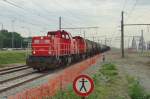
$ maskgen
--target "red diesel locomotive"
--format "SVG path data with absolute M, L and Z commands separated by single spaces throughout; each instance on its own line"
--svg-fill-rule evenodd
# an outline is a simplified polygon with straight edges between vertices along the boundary
M 48 69 L 50 69 L 65 65 L 69 64 L 73 62 L 78 61 L 85 58 L 90 57 L 96 54 L 101 53 L 105 51 L 110 50 L 110 47 L 104 45 L 100 45 L 100 44 L 83 38 L 79 36 L 72 37 L 71 34 L 63 30 L 62 31 L 58 30 L 59 31 L 51 31 L 47 33 L 47 36 L 40 36 L 34 37 L 33 36 L 31 45 L 32 49 L 32 53 L 26 60 L 26 64 L 34 69 L 36 69 L 40 71 Z

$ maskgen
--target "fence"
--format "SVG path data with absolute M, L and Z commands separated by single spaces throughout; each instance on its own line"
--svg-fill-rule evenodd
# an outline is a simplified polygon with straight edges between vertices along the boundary
M 64 89 L 68 84 L 72 82 L 75 78 L 76 77 L 89 67 L 96 63 L 97 59 L 100 58 L 100 55 L 97 55 L 93 57 L 79 63 L 73 65 L 65 69 L 61 72 L 57 74 L 57 75 L 50 79 L 49 80 L 48 82 L 42 85 L 35 88 L 28 89 L 13 96 L 9 96 L 8 99 L 41 99 L 48 96 L 52 96 L 55 95 L 56 91 L 60 89 Z

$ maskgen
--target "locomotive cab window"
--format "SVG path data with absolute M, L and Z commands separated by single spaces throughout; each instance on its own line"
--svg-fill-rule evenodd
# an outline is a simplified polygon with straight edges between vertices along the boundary
M 70 39 L 68 34 L 67 36 L 66 34 L 66 39 Z
M 39 44 L 40 41 L 38 40 L 34 40 L 34 44 Z
M 62 34 L 62 38 L 66 39 L 64 38 L 66 38 L 65 34 Z
M 49 44 L 50 40 L 45 40 L 45 44 Z
M 52 38 L 53 40 L 55 37 L 55 32 L 48 32 L 48 37 Z

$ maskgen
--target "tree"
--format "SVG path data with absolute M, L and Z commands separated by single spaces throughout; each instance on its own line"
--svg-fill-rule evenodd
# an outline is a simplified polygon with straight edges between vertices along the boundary
M 12 46 L 12 33 L 14 36 L 14 48 L 18 48 L 25 47 L 23 48 L 27 47 L 27 42 L 23 40 L 25 39 L 18 33 L 16 32 L 8 32 L 8 30 L 0 30 L 0 39 L 1 37 L 0 42 L 0 49 L 3 48 L 11 48 Z

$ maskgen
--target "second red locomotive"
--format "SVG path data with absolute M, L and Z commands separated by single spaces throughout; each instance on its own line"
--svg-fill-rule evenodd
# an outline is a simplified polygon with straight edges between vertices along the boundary
M 102 45 L 100 45 L 100 44 L 83 38 L 79 36 L 72 37 L 71 34 L 63 30 L 62 31 L 58 30 L 59 31 L 51 31 L 47 33 L 47 36 L 40 36 L 34 37 L 33 36 L 31 45 L 32 49 L 32 54 L 27 58 L 26 63 L 34 69 L 36 69 L 40 71 L 47 69 L 56 68 L 56 67 L 66 65 L 71 63 L 75 61 L 81 60 L 94 55 L 105 51 L 110 50 L 110 47 Z

